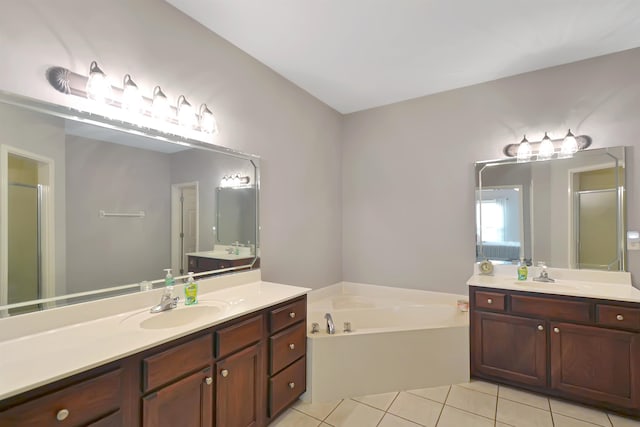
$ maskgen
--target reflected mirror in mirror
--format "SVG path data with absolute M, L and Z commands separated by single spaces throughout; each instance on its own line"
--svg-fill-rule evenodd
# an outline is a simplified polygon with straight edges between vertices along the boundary
M 108 127 L 71 119 L 52 107 L 51 114 L 33 110 L 34 101 L 26 100 L 24 106 L 14 105 L 16 98 L 10 98 L 12 103 L 0 102 L 0 315 L 5 316 L 139 290 L 142 280 L 161 285 L 164 276 L 163 269 L 172 267 L 174 277 L 180 278 L 189 272 L 189 254 L 212 260 L 237 241 L 240 247 L 233 266 L 256 267 L 258 240 L 256 183 L 258 179 L 257 158 L 178 138 L 178 143 L 117 127 L 107 121 Z M 250 178 L 240 206 L 233 200 L 218 197 L 218 188 L 223 176 L 237 173 Z M 219 213 L 229 211 L 230 227 L 219 223 Z M 216 227 L 224 229 L 226 242 L 218 239 Z M 218 268 L 199 268 L 194 272 L 201 273 Z M 201 267 L 217 266 L 205 262 Z
M 625 147 L 608 148 L 580 151 L 573 158 L 519 163 L 514 159 L 480 162 L 476 162 L 476 257 L 478 261 L 487 259 L 500 263 L 516 263 L 523 258 L 530 266 L 542 262 L 551 267 L 578 269 L 593 269 L 611 271 L 625 271 L 626 260 L 624 212 L 625 170 Z

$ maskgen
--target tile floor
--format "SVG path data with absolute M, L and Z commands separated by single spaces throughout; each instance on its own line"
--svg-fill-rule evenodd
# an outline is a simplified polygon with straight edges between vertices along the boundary
M 627 418 L 508 387 L 481 381 L 467 383 L 450 386 L 373 395 L 322 403 L 311 404 L 299 402 L 275 420 L 272 426 L 281 427 L 429 427 L 530 427 L 640 427 L 640 421 Z

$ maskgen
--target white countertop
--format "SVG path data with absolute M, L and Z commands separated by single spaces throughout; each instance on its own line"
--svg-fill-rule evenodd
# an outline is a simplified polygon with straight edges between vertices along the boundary
M 640 290 L 632 286 L 629 273 L 598 272 L 590 273 L 584 271 L 572 273 L 569 269 L 549 269 L 549 276 L 556 279 L 556 283 L 549 283 L 533 281 L 531 274 L 527 280 L 518 282 L 514 268 L 504 269 L 496 268 L 495 275 L 479 275 L 476 267 L 475 274 L 468 279 L 467 285 L 472 286 L 492 288 L 539 293 L 582 297 L 600 299 L 631 302 L 640 302 Z
M 256 257 L 254 255 L 246 254 L 240 254 L 238 255 L 234 254 L 230 254 L 225 251 L 215 250 L 217 251 L 205 251 L 189 253 L 185 254 L 188 256 L 202 257 L 207 258 L 227 260 L 252 259 Z
M 221 310 L 199 318 L 183 326 L 161 329 L 142 329 L 141 322 L 154 316 L 161 316 L 165 313 L 149 314 L 149 305 L 129 311 L 10 339 L 0 342 L 0 400 L 40 386 L 122 358 L 203 329 L 305 294 L 311 289 L 258 281 L 198 294 L 199 304 L 192 307 L 215 306 Z M 192 308 L 184 307 L 182 297 L 177 310 L 188 310 Z M 181 295 L 181 286 L 177 286 L 174 295 Z M 2 323 L 4 319 L 0 319 L 0 328 L 7 326 Z M 14 324 L 20 316 L 11 320 Z

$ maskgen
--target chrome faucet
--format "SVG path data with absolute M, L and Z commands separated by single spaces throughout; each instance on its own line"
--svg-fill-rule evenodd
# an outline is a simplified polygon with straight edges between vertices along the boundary
M 547 268 L 544 262 L 539 262 L 538 265 L 541 269 L 540 274 L 538 277 L 534 277 L 533 280 L 535 281 L 549 283 L 553 283 L 556 281 L 555 280 L 549 277 L 546 268 Z
M 157 313 L 170 310 L 176 308 L 179 300 L 179 297 L 172 298 L 172 292 L 170 289 L 166 289 L 162 295 L 160 303 L 157 305 L 152 307 L 150 310 L 151 313 Z
M 325 316 L 324 316 L 327 322 L 327 333 L 330 334 L 335 334 L 335 325 L 333 321 L 332 317 L 330 313 L 326 313 Z

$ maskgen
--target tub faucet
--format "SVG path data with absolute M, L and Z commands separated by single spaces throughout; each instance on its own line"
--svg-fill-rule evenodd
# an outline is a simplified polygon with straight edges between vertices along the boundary
M 325 316 L 324 316 L 327 322 L 327 333 L 330 334 L 335 334 L 335 325 L 333 321 L 332 317 L 330 313 L 326 313 Z
M 172 293 L 170 289 L 165 289 L 162 295 L 160 303 L 157 305 L 152 307 L 150 310 L 151 313 L 157 313 L 173 309 L 177 307 L 177 303 L 179 299 L 179 297 L 172 298 Z

